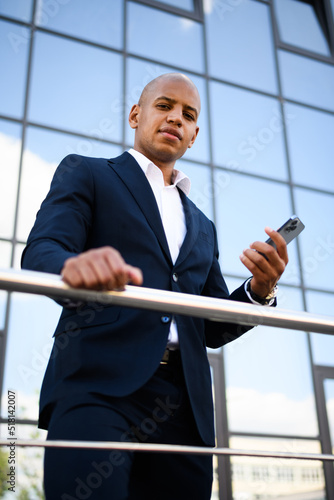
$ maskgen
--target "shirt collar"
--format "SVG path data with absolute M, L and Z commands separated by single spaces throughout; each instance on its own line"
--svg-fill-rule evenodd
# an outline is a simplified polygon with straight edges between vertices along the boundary
M 181 171 L 174 169 L 172 175 L 172 182 L 173 182 L 172 186 L 180 188 L 187 196 L 189 195 L 191 184 L 189 177 Z M 146 156 L 132 148 L 128 152 L 132 155 L 142 169 L 146 177 L 148 177 L 149 171 L 149 167 L 151 166 L 158 170 L 162 173 L 160 169 L 150 160 Z

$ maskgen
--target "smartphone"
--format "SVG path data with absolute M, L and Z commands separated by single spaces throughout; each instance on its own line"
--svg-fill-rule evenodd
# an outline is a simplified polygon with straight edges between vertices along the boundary
M 277 230 L 283 237 L 287 244 L 289 243 L 302 232 L 305 226 L 298 217 L 294 215 L 288 220 Z M 276 249 L 275 243 L 270 238 L 265 242 L 272 246 Z

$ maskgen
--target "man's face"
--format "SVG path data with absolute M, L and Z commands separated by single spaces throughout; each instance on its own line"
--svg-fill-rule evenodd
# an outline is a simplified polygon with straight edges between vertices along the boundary
M 200 100 L 197 90 L 187 80 L 175 78 L 169 79 L 159 80 L 148 92 L 140 105 L 134 105 L 130 113 L 129 120 L 130 126 L 136 130 L 135 139 L 135 149 L 142 153 L 158 166 L 169 164 L 174 164 L 177 159 L 183 156 L 187 149 L 191 147 L 195 140 L 198 132 L 197 120 L 200 109 Z

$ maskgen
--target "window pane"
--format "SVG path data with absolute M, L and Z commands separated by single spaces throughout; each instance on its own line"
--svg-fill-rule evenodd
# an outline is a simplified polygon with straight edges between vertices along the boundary
M 212 76 L 269 92 L 277 92 L 277 87 L 273 40 L 272 38 L 269 6 L 250 0 L 245 0 L 241 2 L 222 2 L 218 0 L 205 0 L 204 7 L 206 18 L 206 27 L 209 56 L 209 69 Z
M 2 241 L 0 241 L 0 267 L 3 268 L 9 268 L 10 266 L 11 259 L 12 245 L 10 242 Z
M 0 119 L 0 149 L 1 153 L 0 172 L 0 237 L 11 238 L 13 237 L 18 181 L 19 166 L 21 150 L 21 126 Z
M 237 174 L 216 169 L 215 180 L 216 195 L 215 197 L 221 266 L 225 274 L 233 274 L 244 278 L 249 277 L 250 273 L 239 260 L 239 256 L 244 248 L 248 248 L 251 243 L 257 240 L 265 241 L 268 237 L 264 231 L 264 226 L 270 226 L 276 229 L 291 216 L 291 209 L 289 189 L 287 186 L 277 183 L 255 179 L 251 177 Z M 298 263 L 295 244 L 294 240 L 289 245 L 289 263 L 286 271 L 281 278 L 282 283 L 295 284 L 299 283 Z
M 239 339 L 238 346 L 224 347 L 227 388 L 228 418 L 230 431 L 238 432 L 252 432 L 289 435 L 308 436 L 317 436 L 318 430 L 310 363 L 306 333 L 297 331 L 259 326 Z M 307 419 L 302 417 L 308 415 Z
M 287 98 L 332 110 L 334 110 L 333 87 L 334 89 L 334 67 L 330 65 L 291 53 L 283 51 L 278 51 L 279 60 L 281 67 L 281 74 L 283 91 L 283 95 Z
M 142 90 L 147 83 L 162 74 L 175 71 L 173 69 L 157 64 L 140 61 L 136 59 L 129 58 L 127 61 L 127 75 L 126 102 L 122 104 L 121 98 L 119 99 L 118 106 L 125 109 L 125 113 L 126 141 L 129 145 L 133 145 L 134 141 L 134 130 L 129 127 L 128 120 L 128 114 L 133 104 L 138 102 Z M 197 87 L 201 98 L 201 112 L 198 121 L 200 131 L 192 148 L 188 149 L 184 156 L 189 159 L 193 159 L 198 161 L 209 162 L 209 149 L 208 126 L 207 105 L 205 83 L 204 79 L 185 72 L 185 74 L 191 78 Z
M 277 100 L 226 85 L 212 82 L 211 87 L 211 107 L 214 162 L 220 165 L 236 170 L 240 170 L 279 179 L 287 179 L 287 173 L 283 135 L 283 118 Z
M 2 290 L 0 292 L 0 330 L 2 330 L 4 328 L 5 324 L 5 320 L 7 303 L 8 293 Z M 1 250 L 1 244 L 0 246 L 0 252 Z
M 285 107 L 287 116 L 293 116 L 287 128 L 291 166 L 293 180 L 297 183 L 321 189 L 334 191 L 334 171 L 333 167 L 334 161 L 333 141 L 334 133 L 334 116 L 299 106 L 286 103 Z
M 164 12 L 135 3 L 129 2 L 128 7 L 127 48 L 130 52 L 160 61 L 163 63 L 182 67 L 200 72 L 204 70 L 203 53 L 203 32 L 201 24 L 185 18 Z
M 8 389 L 17 390 L 18 405 L 17 418 L 38 419 L 38 395 L 53 342 L 52 335 L 62 308 L 49 298 L 20 293 L 13 293 L 9 323 L 8 341 L 6 355 L 3 391 L 6 393 Z
M 32 12 L 32 0 L 2 0 L 0 3 L 0 14 L 7 16 L 12 17 L 19 19 L 23 21 L 30 21 Z
M 306 227 L 299 237 L 302 262 L 301 262 L 305 285 L 308 287 L 322 288 L 330 291 L 334 291 L 334 228 L 331 222 L 332 216 L 334 212 L 334 196 L 327 195 L 296 188 L 295 191 L 296 209 Z
M 330 366 L 334 366 L 334 359 L 333 355 L 334 351 L 334 335 L 312 333 L 311 336 L 312 351 L 315 364 Z M 334 316 L 333 303 L 334 305 L 334 294 L 308 291 L 306 293 L 307 305 L 307 309 L 310 313 L 328 315 Z
M 282 41 L 312 51 L 317 52 L 321 54 L 330 56 L 330 53 L 327 41 L 321 27 L 315 11 L 315 8 L 311 5 L 302 1 L 290 0 L 275 0 L 276 11 L 279 30 Z
M 18 239 L 25 241 L 35 220 L 36 214 L 49 189 L 50 183 L 55 170 L 62 159 L 67 155 L 73 153 L 86 156 L 103 157 L 109 158 L 117 155 L 121 153 L 120 148 L 90 139 L 85 139 L 69 135 L 42 130 L 32 127 L 27 130 L 26 144 L 23 161 L 18 224 L 17 235 Z
M 11 260 L 12 244 L 8 242 L 0 241 L 0 268 L 6 269 L 10 267 Z M 5 320 L 7 301 L 8 295 L 6 291 L 0 290 L 0 329 L 3 329 L 5 324 Z
M 179 160 L 175 167 L 185 173 L 191 179 L 191 188 L 189 197 L 211 220 L 213 217 L 213 195 L 211 173 L 210 168 L 186 161 Z
M 25 244 L 17 243 L 14 246 L 14 254 L 13 263 L 12 267 L 16 270 L 21 270 L 21 259 L 23 251 L 26 245 Z
M 232 457 L 232 461 L 233 500 L 260 499 L 267 500 L 272 499 L 291 500 L 292 498 L 296 500 L 325 500 L 325 486 L 322 462 L 317 461 L 250 457 Z M 232 437 L 230 441 L 230 447 L 234 449 L 242 449 L 275 452 L 298 453 L 308 453 L 317 454 L 321 453 L 321 447 L 318 441 L 283 439 Z
M 29 118 L 33 121 L 86 134 L 93 135 L 98 129 L 101 138 L 108 139 L 120 140 L 122 116 L 119 110 L 115 109 L 115 103 L 121 94 L 121 81 L 122 77 L 121 56 L 105 50 L 92 47 L 58 37 L 36 32 L 35 49 L 33 61 L 31 93 L 29 109 Z
M 122 46 L 123 36 L 122 32 L 123 24 L 123 0 L 96 0 L 93 2 L 90 0 L 74 0 L 63 2 L 54 2 L 51 9 L 49 0 L 39 0 L 38 3 L 36 17 L 36 24 L 54 30 L 101 44 L 113 46 L 119 48 Z
M 0 21 L 0 62 L 3 69 L 0 80 L 0 94 L 2 97 L 0 101 L 0 113 L 15 117 L 21 118 L 23 114 L 25 92 L 27 63 L 28 55 L 30 31 L 26 28 L 10 22 Z

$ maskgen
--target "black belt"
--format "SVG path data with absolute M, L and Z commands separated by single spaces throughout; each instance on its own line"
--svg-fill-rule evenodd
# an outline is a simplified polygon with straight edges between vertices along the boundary
M 181 361 L 181 357 L 180 350 L 178 349 L 174 350 L 167 348 L 164 353 L 162 358 L 160 362 L 160 364 L 164 365 L 171 364 L 179 364 Z

